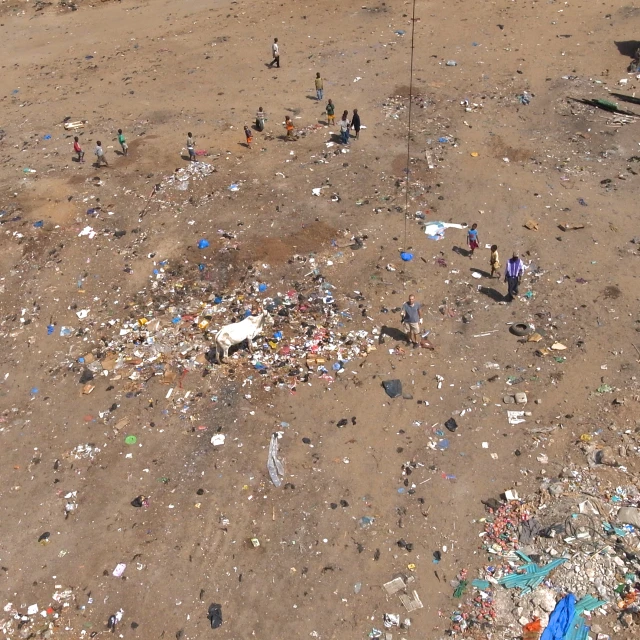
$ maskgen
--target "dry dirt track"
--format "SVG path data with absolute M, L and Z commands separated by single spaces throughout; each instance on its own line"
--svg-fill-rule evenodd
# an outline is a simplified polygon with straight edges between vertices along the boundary
M 575 441 L 585 431 L 604 428 L 603 442 L 617 446 L 621 429 L 635 434 L 638 312 L 636 192 L 637 123 L 613 127 L 606 113 L 567 102 L 567 96 L 607 98 L 607 88 L 630 94 L 640 85 L 627 71 L 629 42 L 639 38 L 640 10 L 621 3 L 582 6 L 557 2 L 417 2 L 415 81 L 423 102 L 415 105 L 410 200 L 406 227 L 404 206 L 407 100 L 409 38 L 409 4 L 395 0 L 363 8 L 362 2 L 157 2 L 79 3 L 77 11 L 25 3 L 3 5 L 0 147 L 0 421 L 2 605 L 47 607 L 59 584 L 74 591 L 55 638 L 105 632 L 108 616 L 125 609 L 117 632 L 129 638 L 365 637 L 386 612 L 399 612 L 397 602 L 388 601 L 380 585 L 415 564 L 416 587 L 424 604 L 399 637 L 440 638 L 455 607 L 449 582 L 461 568 L 478 568 L 480 501 L 518 483 L 521 496 L 569 462 L 582 463 Z M 154 269 L 165 259 L 171 272 L 195 282 L 193 304 L 212 294 L 230 294 L 260 280 L 279 293 L 311 281 L 315 266 L 325 276 L 344 318 L 344 331 L 399 325 L 393 310 L 415 291 L 437 349 L 389 353 L 399 343 L 393 336 L 364 358 L 350 360 L 332 384 L 318 377 L 266 391 L 242 348 L 230 366 L 179 371 L 173 399 L 158 377 L 143 383 L 97 376 L 93 393 L 82 396 L 80 357 L 117 351 L 122 318 L 172 316 L 147 289 Z M 481 244 L 498 243 L 503 263 L 515 247 L 531 265 L 523 287 L 533 298 L 501 305 L 504 283 L 470 276 L 488 267 L 488 250 L 466 258 L 464 231 L 450 230 L 439 244 L 427 240 L 413 214 L 420 209 L 430 220 L 479 223 Z M 153 185 L 187 163 L 181 156 L 189 130 L 217 170 L 211 177 L 191 181 L 186 193 L 166 186 L 139 219 Z M 312 88 L 318 70 L 338 112 L 359 108 L 366 130 L 341 154 Z M 562 362 L 534 355 L 539 345 L 518 342 L 506 323 L 528 320 L 568 347 Z M 527 425 L 508 426 L 503 398 L 511 375 L 529 396 Z M 286 466 L 286 487 L 274 488 L 265 469 L 269 437 L 277 429 Z M 266 131 L 246 150 L 242 130 L 261 104 L 269 115 Z M 72 140 L 62 121 L 87 119 L 81 134 L 87 163 L 72 162 Z M 445 452 L 427 448 L 446 419 L 455 414 L 459 427 Z M 603 381 L 629 394 L 620 408 L 592 393 Z M 412 399 L 387 399 L 380 381 L 399 377 Z M 309 132 L 294 143 L 282 141 L 284 114 Z M 111 166 L 97 170 L 91 164 L 96 139 L 104 143 Z M 224 625 L 212 631 L 206 616 L 210 602 L 222 603 Z M 268 69 L 270 43 L 276 35 L 281 43 L 282 69 Z M 562 423 L 553 436 L 535 441 L 525 428 Z M 117 156 L 116 129 L 128 134 L 129 157 Z M 87 442 L 101 450 L 91 458 L 69 453 Z M 366 234 L 365 248 L 352 251 L 342 240 Z M 218 429 L 227 435 L 224 446 L 213 449 L 209 439 Z M 287 341 L 302 330 L 278 320 Z M 138 495 L 149 496 L 149 507 L 136 510 L 130 503 Z M 542 446 L 552 462 L 544 469 L 535 459 Z M 565 234 L 557 226 L 568 221 L 586 228 Z M 82 330 L 66 340 L 58 334 L 63 325 Z M 110 575 L 118 562 L 128 563 L 123 579 Z M 402 264 L 398 251 L 410 247 L 415 260 Z M 27 629 L 43 633 L 45 620 L 35 617 Z M 88 224 L 99 233 L 94 239 L 77 234 Z M 445 544 L 448 550 L 436 566 L 431 555 Z M 534 95 L 527 107 L 516 99 L 525 90 Z M 201 237 L 212 243 L 204 253 L 196 248 Z M 414 545 L 410 553 L 396 544 L 400 538 Z M 522 227 L 530 218 L 539 224 L 537 232 Z M 126 434 L 137 435 L 136 446 L 124 445 Z M 374 517 L 371 527 L 359 526 L 362 516 Z M 114 434 L 114 426 L 125 417 L 129 425 Z M 313 266 L 293 257 L 315 255 Z M 87 308 L 91 314 L 81 322 L 75 312 Z M 636 474 L 637 456 L 624 463 Z M 78 505 L 66 518 L 65 503 Z M 425 149 L 436 162 L 429 170 Z

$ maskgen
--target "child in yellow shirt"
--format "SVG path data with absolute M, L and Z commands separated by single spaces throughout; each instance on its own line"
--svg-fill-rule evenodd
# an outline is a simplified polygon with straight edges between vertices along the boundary
M 498 278 L 499 276 L 500 265 L 498 251 L 498 246 L 494 244 L 491 247 L 490 261 L 491 271 L 491 278 L 493 278 L 495 273 L 498 273 Z

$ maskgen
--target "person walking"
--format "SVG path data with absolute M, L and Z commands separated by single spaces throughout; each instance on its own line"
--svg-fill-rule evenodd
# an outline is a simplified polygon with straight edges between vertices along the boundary
M 361 126 L 360 117 L 357 109 L 354 109 L 352 118 L 351 122 L 351 126 L 355 131 L 355 139 L 359 139 L 359 133 Z
M 101 141 L 97 141 L 96 145 L 95 154 L 97 159 L 96 162 L 96 166 L 99 167 L 103 164 L 108 167 L 108 162 L 104 150 L 103 150 Z
M 74 139 L 73 148 L 74 151 L 77 155 L 77 161 L 81 163 L 84 163 L 84 157 L 85 153 L 81 147 L 79 143 L 79 137 L 75 135 Z
M 524 265 L 517 252 L 514 252 L 512 257 L 507 261 L 504 280 L 508 285 L 507 301 L 511 302 L 518 293 L 518 289 L 521 282 L 524 271 Z
M 323 98 L 323 80 L 319 71 L 318 73 L 317 71 L 315 80 L 316 96 L 318 101 L 321 101 Z
M 261 133 L 264 129 L 266 117 L 266 113 L 264 111 L 262 106 L 260 106 L 256 114 L 256 120 L 255 124 L 256 128 Z
M 188 135 L 186 145 L 190 161 L 196 161 L 195 140 L 192 133 L 188 131 Z
M 252 139 L 253 138 L 252 133 L 250 129 L 247 125 L 244 125 L 244 130 L 246 138 L 246 143 L 248 148 L 251 149 Z
M 328 125 L 333 125 L 335 122 L 335 105 L 330 98 L 326 106 L 327 122 Z
M 280 69 L 280 54 L 279 49 L 278 38 L 274 38 L 274 41 L 271 48 L 273 57 L 272 63 L 271 61 L 268 66 L 272 68 L 274 64 Z
M 474 254 L 475 249 L 479 247 L 479 238 L 477 228 L 477 223 L 474 223 L 467 233 L 467 244 L 470 250 L 469 254 L 469 258 L 472 259 Z
M 413 294 L 409 296 L 408 301 L 404 303 L 401 309 L 402 314 L 401 319 L 407 335 L 407 342 L 412 343 L 415 350 L 419 345 L 419 339 L 418 335 L 420 330 L 420 324 L 422 324 L 421 309 L 421 305 L 415 301 L 415 297 Z
M 121 146 L 123 155 L 126 156 L 128 155 L 128 145 L 122 129 L 118 129 L 118 141 Z
M 348 118 L 348 111 L 344 111 L 342 117 L 340 121 L 338 121 L 338 126 L 340 127 L 341 139 L 341 144 L 348 144 L 349 138 L 349 134 L 350 124 Z

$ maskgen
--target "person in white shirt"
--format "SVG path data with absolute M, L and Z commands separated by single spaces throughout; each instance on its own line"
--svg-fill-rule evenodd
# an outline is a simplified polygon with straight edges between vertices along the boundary
M 346 145 L 349 141 L 350 129 L 350 123 L 348 119 L 348 111 L 344 111 L 341 120 L 337 123 L 340 128 L 341 143 Z
M 274 41 L 272 45 L 272 50 L 273 60 L 269 63 L 269 67 L 272 68 L 274 64 L 280 69 L 280 55 L 279 51 L 278 38 L 274 38 Z

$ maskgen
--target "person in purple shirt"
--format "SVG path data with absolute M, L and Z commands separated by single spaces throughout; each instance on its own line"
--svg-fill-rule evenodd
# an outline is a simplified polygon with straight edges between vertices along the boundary
M 518 293 L 518 289 L 521 282 L 524 271 L 524 265 L 517 252 L 514 252 L 512 257 L 507 261 L 504 280 L 508 285 L 507 301 L 511 302 Z

